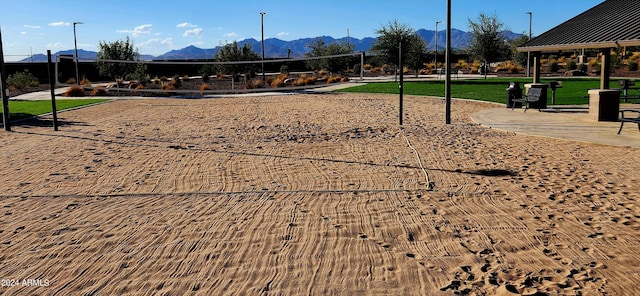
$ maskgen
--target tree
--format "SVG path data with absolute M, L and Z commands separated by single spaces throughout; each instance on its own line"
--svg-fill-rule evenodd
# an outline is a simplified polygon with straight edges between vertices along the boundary
M 511 60 L 521 66 L 526 66 L 527 64 L 527 53 L 525 52 L 519 52 L 518 53 L 517 48 L 529 41 L 529 36 L 524 33 L 519 37 L 508 41 L 508 44 L 510 48 L 511 56 Z
M 311 50 L 304 55 L 307 57 L 318 57 L 353 53 L 354 45 L 341 42 L 332 43 L 327 45 L 321 37 L 319 37 L 312 43 L 306 46 Z M 307 67 L 315 70 L 326 70 L 330 72 L 339 72 L 343 70 L 347 70 L 350 59 L 350 57 L 339 57 L 337 58 L 315 59 L 306 61 L 305 63 Z
M 120 40 L 109 43 L 102 41 L 99 42 L 99 50 L 97 54 L 97 68 L 100 75 L 110 77 L 116 80 L 121 79 L 134 79 L 141 80 L 146 74 L 146 66 L 141 63 L 129 63 L 105 61 L 100 60 L 104 60 L 139 61 L 140 56 L 132 41 L 127 37 L 125 41 Z
M 253 61 L 260 60 L 260 56 L 254 51 L 248 43 L 245 43 L 241 48 L 236 41 L 229 43 L 221 47 L 220 50 L 216 53 L 215 58 L 217 62 Z M 231 75 L 253 72 L 254 66 L 251 64 L 223 64 L 217 66 L 220 73 Z
M 427 42 L 422 39 L 414 30 L 403 24 L 399 24 L 396 19 L 388 24 L 388 26 L 384 26 L 376 31 L 377 38 L 372 47 L 372 51 L 379 53 L 385 63 L 398 66 L 399 58 L 399 47 L 401 41 L 402 43 L 402 57 L 406 64 L 416 67 L 416 71 L 421 65 L 421 61 L 426 58 L 427 49 Z
M 480 13 L 477 23 L 469 19 L 468 21 L 472 38 L 468 49 L 470 54 L 474 57 L 482 60 L 487 64 L 494 62 L 504 61 L 509 58 L 510 50 L 503 33 L 505 31 L 503 23 L 498 20 L 496 16 L 490 16 Z

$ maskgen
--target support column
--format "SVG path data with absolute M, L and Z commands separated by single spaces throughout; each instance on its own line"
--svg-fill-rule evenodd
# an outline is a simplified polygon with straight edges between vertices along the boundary
M 538 84 L 540 83 L 540 79 L 541 59 L 541 52 L 532 52 L 533 58 L 533 84 Z
M 609 89 L 610 80 L 611 64 L 610 50 L 611 49 L 607 48 L 605 49 L 601 49 L 600 53 L 601 53 L 602 57 L 601 58 L 601 78 L 600 89 Z

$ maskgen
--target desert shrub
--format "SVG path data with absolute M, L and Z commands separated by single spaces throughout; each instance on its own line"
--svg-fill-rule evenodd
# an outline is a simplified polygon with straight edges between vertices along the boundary
M 75 78 L 70 78 L 66 80 L 65 83 L 66 84 L 76 84 L 77 82 Z
M 339 76 L 329 76 L 327 79 L 327 84 L 339 82 L 341 79 L 341 77 Z
M 210 85 L 206 83 L 202 83 L 204 84 L 201 84 L 200 88 L 199 88 L 202 95 L 206 90 L 210 90 L 212 89 Z
M 287 65 L 282 65 L 280 68 L 280 73 L 283 74 L 288 74 L 289 72 L 289 66 Z
M 246 88 L 249 89 L 253 89 L 262 88 L 262 80 L 260 79 L 253 79 L 249 81 L 250 82 L 246 84 Z
M 305 85 L 311 85 L 315 84 L 315 83 L 317 80 L 318 79 L 314 76 L 309 77 L 305 78 Z
M 172 78 L 171 83 L 176 89 L 181 87 L 182 85 L 180 77 L 177 75 L 176 75 Z
M 70 87 L 64 92 L 64 96 L 69 97 L 81 97 L 85 96 L 85 92 L 83 87 L 76 85 L 74 85 Z
M 19 72 L 8 76 L 6 81 L 8 85 L 12 85 L 16 87 L 18 89 L 24 89 L 28 87 L 38 86 L 39 82 L 37 78 L 30 73 L 25 71 L 23 72 Z
M 266 77 L 265 80 L 266 85 L 271 85 L 271 84 L 274 80 L 274 78 L 269 76 L 270 77 Z
M 190 76 L 185 74 L 185 75 L 182 76 L 181 80 L 184 81 L 188 81 L 190 80 Z
M 577 64 L 574 59 L 569 59 L 568 61 L 567 59 L 566 66 L 568 70 L 576 70 L 577 68 Z
M 84 77 L 83 77 L 80 82 L 81 87 L 82 86 L 86 86 L 88 87 L 92 86 L 92 85 L 91 81 L 90 81 Z
M 350 79 L 347 77 L 342 77 L 340 80 L 340 82 L 348 82 Z
M 209 82 L 210 80 L 210 76 L 212 76 L 215 72 L 215 67 L 212 65 L 205 65 L 200 68 L 199 73 L 202 77 L 202 81 L 205 82 Z
M 162 76 L 158 79 L 162 82 L 164 82 L 168 81 L 168 78 L 166 76 Z
M 587 72 L 587 64 L 581 63 L 583 64 L 579 64 L 577 68 L 579 71 L 583 72 Z
M 372 69 L 372 65 L 370 64 L 364 64 L 364 70 L 368 70 L 367 71 Z
M 165 90 L 174 90 L 176 89 L 175 85 L 172 80 L 171 82 L 162 82 L 161 85 L 160 89 Z
M 599 61 L 598 58 L 595 58 L 593 57 L 588 59 L 588 65 L 591 67 L 595 67 L 593 66 L 599 65 Z
M 285 86 L 285 82 L 283 82 L 287 79 L 288 75 L 286 74 L 280 74 L 273 80 L 272 80 L 270 84 L 272 88 L 282 87 Z
M 456 68 L 460 69 L 465 70 L 469 68 L 469 64 L 463 59 L 460 59 L 455 65 Z
M 293 86 L 303 86 L 305 85 L 305 81 L 307 77 L 306 74 L 302 74 L 294 81 L 293 82 Z
M 90 96 L 103 95 L 108 95 L 108 89 L 107 89 L 103 86 L 98 86 L 94 88 L 93 88 L 90 94 Z
M 358 74 L 362 71 L 361 70 L 360 63 L 358 63 L 354 65 L 352 69 L 353 73 Z
M 637 71 L 639 67 L 638 66 L 638 62 L 636 61 L 630 61 L 628 64 L 628 70 L 631 71 Z
M 558 72 L 559 68 L 559 64 L 557 60 L 553 59 L 552 60 L 550 59 L 547 65 L 548 69 L 548 71 L 553 73 Z

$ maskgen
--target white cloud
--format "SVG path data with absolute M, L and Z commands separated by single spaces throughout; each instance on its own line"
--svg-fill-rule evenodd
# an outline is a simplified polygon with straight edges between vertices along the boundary
M 238 36 L 235 32 L 229 32 L 231 33 L 227 33 L 223 35 L 225 37 L 234 38 Z
M 68 22 L 58 21 L 60 22 L 55 22 L 47 24 L 50 26 L 57 27 L 65 26 L 69 26 L 72 25 Z
M 184 38 L 185 37 L 200 37 L 203 30 L 202 28 L 193 28 L 195 29 L 187 30 L 183 33 Z
M 28 33 L 25 31 L 20 32 L 21 35 L 25 35 Z
M 54 43 L 51 43 L 47 44 L 47 48 L 60 48 L 64 45 L 62 43 L 58 42 Z
M 141 44 L 140 47 L 149 47 L 162 46 L 170 48 L 174 47 L 173 46 L 173 42 L 172 38 L 167 38 L 163 39 L 159 38 L 153 38 Z
M 181 28 L 194 28 L 199 26 L 195 25 L 194 25 L 190 23 L 186 22 L 176 25 L 176 27 Z
M 289 33 L 287 32 L 281 32 L 276 35 L 279 37 L 284 37 L 289 35 Z
M 41 27 L 42 26 L 30 25 L 24 25 L 25 28 L 34 29 L 40 29 Z
M 150 24 L 145 24 L 143 25 L 137 26 L 132 30 L 118 30 L 115 32 L 121 33 L 125 33 L 130 34 L 135 37 L 140 37 L 138 36 L 150 34 L 152 29 L 152 25 Z

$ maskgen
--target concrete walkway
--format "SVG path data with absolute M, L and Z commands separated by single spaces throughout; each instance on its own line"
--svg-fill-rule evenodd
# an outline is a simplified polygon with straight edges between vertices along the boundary
M 530 135 L 563 139 L 575 141 L 602 144 L 607 145 L 633 147 L 640 147 L 640 132 L 637 124 L 626 123 L 620 135 L 616 134 L 620 126 L 620 122 L 597 122 L 589 119 L 587 106 L 578 106 L 576 107 L 556 107 L 555 112 L 540 112 L 534 109 L 530 109 L 524 113 L 522 108 L 513 110 L 505 107 L 498 107 L 483 110 L 472 115 L 472 119 L 481 125 L 501 130 Z M 622 104 L 619 109 L 640 109 L 640 105 L 634 104 Z

